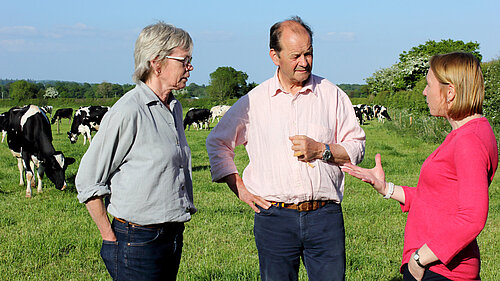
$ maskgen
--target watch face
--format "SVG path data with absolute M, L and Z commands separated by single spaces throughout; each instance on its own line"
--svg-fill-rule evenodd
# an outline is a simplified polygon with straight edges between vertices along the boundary
M 332 155 L 330 150 L 325 150 L 325 152 L 323 154 L 322 158 L 325 162 L 326 161 L 330 159 Z

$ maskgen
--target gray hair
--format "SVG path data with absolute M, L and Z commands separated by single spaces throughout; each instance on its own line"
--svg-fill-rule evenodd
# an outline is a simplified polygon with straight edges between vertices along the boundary
M 182 29 L 160 21 L 158 23 L 147 26 L 141 32 L 135 44 L 134 58 L 135 60 L 135 68 L 133 76 L 133 81 L 137 83 L 141 81 L 145 82 L 152 71 L 150 61 L 156 58 L 164 59 L 164 57 L 170 55 L 175 48 L 179 47 L 190 52 L 192 51 L 193 43 L 192 39 L 188 33 Z

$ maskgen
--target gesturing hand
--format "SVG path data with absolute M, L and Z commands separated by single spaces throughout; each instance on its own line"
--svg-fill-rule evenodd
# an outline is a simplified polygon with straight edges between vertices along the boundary
M 377 154 L 375 157 L 375 167 L 371 169 L 367 169 L 359 167 L 350 163 L 345 163 L 342 169 L 346 173 L 372 185 L 376 191 L 385 196 L 386 185 L 385 180 L 385 174 L 381 164 L 381 155 Z

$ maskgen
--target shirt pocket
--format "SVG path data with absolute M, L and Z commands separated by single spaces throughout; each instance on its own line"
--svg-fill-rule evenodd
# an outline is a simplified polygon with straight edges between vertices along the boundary
M 309 123 L 307 129 L 307 136 L 313 139 L 318 142 L 325 143 L 334 143 L 335 136 L 333 130 L 327 127 L 322 126 L 322 125 L 311 123 Z

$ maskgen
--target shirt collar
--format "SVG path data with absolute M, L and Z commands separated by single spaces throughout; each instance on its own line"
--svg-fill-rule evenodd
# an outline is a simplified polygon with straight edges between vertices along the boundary
M 139 97 L 141 101 L 148 105 L 157 104 L 161 104 L 161 102 L 159 98 L 144 82 L 140 81 L 137 83 L 137 87 L 141 89 Z M 168 101 L 172 109 L 177 102 L 177 101 L 172 93 L 170 93 L 169 96 L 169 101 Z
M 315 95 L 317 95 L 317 94 L 314 90 L 316 86 L 314 75 L 313 76 L 312 72 L 310 76 L 303 87 L 296 93 L 299 94 L 307 94 L 311 92 Z M 278 75 L 279 68 L 278 67 L 272 79 L 273 91 L 271 91 L 271 96 L 273 97 L 279 94 L 280 93 L 288 93 L 283 88 L 279 80 Z

